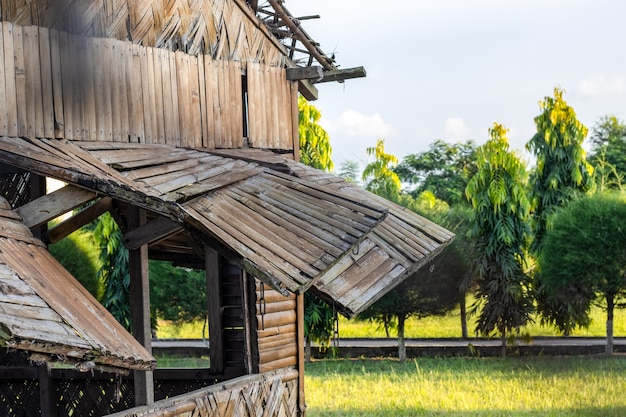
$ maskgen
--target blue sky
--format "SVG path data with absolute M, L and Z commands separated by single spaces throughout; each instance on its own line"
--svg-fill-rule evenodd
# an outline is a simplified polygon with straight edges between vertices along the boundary
M 591 129 L 601 116 L 611 114 L 626 120 L 626 2 L 619 0 L 441 0 L 437 1 L 363 0 L 287 0 L 285 4 L 294 16 L 319 14 L 322 18 L 303 22 L 304 27 L 326 52 L 335 52 L 338 64 L 344 68 L 365 66 L 368 76 L 340 83 L 318 84 L 320 99 L 312 103 L 323 113 L 322 124 L 330 134 L 336 170 L 345 159 L 367 163 L 366 147 L 373 146 L 378 138 L 384 138 L 387 151 L 399 157 L 423 151 L 436 139 L 454 142 L 472 139 L 481 144 L 488 138 L 488 127 L 499 121 L 509 129 L 511 147 L 523 153 L 525 144 L 535 132 L 533 118 L 539 114 L 539 101 L 552 94 L 555 86 L 565 90 L 564 98 L 575 110 L 580 121 Z

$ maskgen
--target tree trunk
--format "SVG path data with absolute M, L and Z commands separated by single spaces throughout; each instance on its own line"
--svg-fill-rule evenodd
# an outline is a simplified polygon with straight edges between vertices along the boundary
M 507 356 L 506 335 L 506 328 L 503 328 L 501 331 L 501 357 L 504 358 Z
M 466 304 L 466 293 L 462 292 L 460 296 L 460 312 L 461 322 L 462 338 L 464 339 L 468 339 L 467 317 Z
M 310 338 L 306 338 L 305 345 L 305 362 L 310 363 L 311 359 L 312 346 L 311 340 Z
M 606 338 L 605 353 L 608 355 L 613 355 L 613 350 L 614 343 L 613 336 L 614 302 L 614 295 L 607 295 L 607 310 L 606 333 Z
M 404 338 L 405 330 L 405 315 L 399 315 L 398 318 L 398 358 L 401 363 L 406 361 L 406 355 L 405 336 Z

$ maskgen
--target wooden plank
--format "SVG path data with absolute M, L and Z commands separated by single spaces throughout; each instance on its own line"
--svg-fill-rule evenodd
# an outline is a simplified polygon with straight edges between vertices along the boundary
M 8 111 L 7 107 L 6 86 L 5 73 L 6 71 L 4 63 L 4 39 L 2 27 L 4 26 L 0 21 L 0 136 L 8 136 L 7 115 Z
M 159 64 L 158 66 L 161 82 L 162 105 L 163 103 L 162 113 L 158 116 L 163 120 L 164 130 L 164 134 L 163 143 L 168 144 L 175 143 L 175 134 L 174 124 L 176 119 L 173 113 L 173 102 L 176 98 L 172 96 L 171 75 L 169 59 L 171 52 L 159 48 L 157 56 Z
M 127 78 L 126 82 L 128 87 L 128 100 L 130 131 L 130 142 L 135 143 L 144 142 L 144 138 L 143 125 L 144 127 L 143 114 L 142 83 L 141 76 L 141 55 L 139 51 L 140 46 L 135 44 L 129 44 L 129 50 L 127 56 Z
M 305 316 L 305 306 L 304 293 L 297 294 L 297 334 L 298 352 L 297 356 L 298 382 L 298 408 L 303 414 L 306 408 L 305 395 L 305 351 L 304 347 L 305 335 L 305 326 L 304 322 Z
M 13 28 L 13 40 L 15 64 L 16 88 L 16 96 L 18 127 L 18 135 L 28 135 L 28 128 L 27 123 L 28 113 L 27 102 L 26 77 L 24 55 L 24 46 L 22 28 L 23 27 L 15 25 Z
M 26 98 L 27 136 L 43 138 L 43 114 L 41 84 L 41 72 L 39 56 L 39 43 L 38 28 L 35 26 L 23 26 L 24 65 L 26 80 Z
M 284 301 L 279 301 L 271 303 L 266 302 L 262 309 L 264 313 L 270 313 L 283 311 L 294 310 L 296 307 L 296 300 L 291 300 L 284 297 L 283 298 Z M 256 314 L 261 314 L 261 308 L 257 304 Z
M 191 105 L 190 112 L 192 128 L 191 134 L 193 140 L 190 144 L 191 147 L 196 148 L 202 148 L 202 122 L 201 117 L 200 94 L 201 89 L 199 79 L 199 58 L 194 56 L 188 57 L 190 73 L 188 81 L 190 84 L 190 93 Z
M 42 99 L 43 121 L 43 136 L 49 138 L 55 138 L 54 119 L 53 88 L 53 81 L 51 49 L 50 29 L 39 27 L 39 46 L 41 77 Z
M 190 124 L 190 105 L 189 101 L 190 97 L 189 90 L 188 73 L 189 75 L 188 61 L 184 52 L 179 50 L 175 52 L 176 68 L 176 72 L 177 98 L 179 110 L 179 118 L 180 146 L 184 147 L 188 147 L 189 132 Z
M 14 137 L 18 135 L 18 119 L 17 102 L 16 79 L 16 65 L 14 51 L 14 41 L 13 24 L 9 22 L 2 22 L 3 46 L 3 55 L 4 64 L 3 68 L 4 72 L 5 87 L 7 126 L 7 136 L 12 136 Z
M 267 363 L 287 358 L 297 357 L 297 352 L 298 348 L 295 340 L 290 343 L 285 344 L 285 345 L 272 348 L 264 349 L 260 349 L 259 353 L 261 365 Z
M 299 121 L 298 98 L 298 88 L 296 82 L 291 82 L 290 106 L 291 112 L 291 116 L 290 123 L 291 129 L 290 136 L 292 140 L 293 158 L 296 162 L 300 162 L 299 139 Z
M 74 140 L 83 140 L 83 120 L 84 102 L 85 80 L 85 75 L 81 74 L 81 69 L 77 62 L 82 62 L 84 52 L 80 49 L 87 49 L 84 45 L 84 40 L 79 36 L 72 35 L 70 38 L 70 58 L 67 63 L 72 69 L 71 87 L 69 92 L 72 96 L 73 114 L 73 134 Z
M 18 208 L 18 212 L 22 218 L 25 225 L 30 228 L 37 227 L 96 198 L 96 193 L 80 188 L 68 185 L 28 203 Z
M 118 59 L 117 64 L 120 69 L 117 80 L 119 93 L 118 95 L 118 99 L 120 123 L 120 138 L 122 142 L 129 142 L 130 134 L 129 108 L 127 95 L 131 87 L 128 83 L 129 76 L 126 74 L 133 69 L 129 67 L 129 61 L 128 56 L 130 53 L 130 43 L 124 42 L 117 42 L 117 52 Z
M 136 228 L 126 233 L 123 238 L 123 243 L 126 248 L 130 250 L 135 250 L 142 246 L 154 243 L 166 238 L 183 230 L 182 226 L 164 217 L 159 217 L 138 228 Z
M 290 85 L 291 83 L 285 80 L 285 69 L 276 69 L 280 74 L 278 77 L 280 88 L 280 101 L 279 99 L 280 106 L 279 129 L 279 139 L 280 149 L 289 150 L 293 149 L 293 142 L 291 138 L 291 109 L 292 101 L 291 103 Z
M 103 117 L 104 123 L 104 140 L 111 141 L 113 140 L 113 101 L 112 103 L 113 95 L 113 87 L 112 82 L 114 69 L 111 64 L 113 61 L 113 40 L 107 39 L 101 39 L 102 46 L 101 53 L 103 53 L 103 63 L 104 69 L 103 74 L 104 92 L 104 113 Z
M 207 109 L 208 107 L 206 87 L 205 55 L 200 53 L 197 57 L 198 87 L 198 91 L 199 95 L 198 100 L 199 110 L 200 132 L 201 136 L 198 146 L 200 148 L 207 148 L 209 139 L 209 123 Z
M 219 144 L 215 145 L 219 147 L 231 148 L 231 132 L 230 128 L 231 124 L 230 111 L 228 98 L 229 84 L 227 61 L 219 60 L 221 61 L 216 61 L 218 73 L 218 92 L 220 107 L 220 114 L 221 128 L 219 134 Z
M 49 229 L 46 233 L 48 243 L 55 243 L 70 235 L 72 233 L 82 227 L 97 219 L 101 215 L 113 209 L 113 200 L 109 197 L 104 197 L 95 203 L 90 205 L 82 210 L 80 212 Z
M 169 51 L 168 55 L 170 74 L 171 78 L 170 83 L 172 93 L 172 114 L 171 112 L 172 120 L 172 136 L 170 139 L 170 144 L 174 146 L 180 146 L 180 135 L 181 133 L 179 127 L 180 110 L 178 106 L 178 100 L 176 99 L 178 96 L 178 92 L 176 68 L 176 62 L 175 53 Z
M 263 373 L 288 367 L 297 365 L 297 356 L 289 356 L 289 357 L 265 363 L 259 365 L 259 372 Z
M 62 102 L 64 121 L 63 128 L 61 132 L 64 138 L 71 140 L 74 138 L 74 120 L 73 89 L 74 79 L 73 74 L 75 70 L 75 65 L 72 65 L 70 50 L 71 52 L 70 35 L 65 32 L 59 32 L 59 44 L 61 55 L 62 98 Z
M 290 311 L 285 311 L 281 312 L 271 313 L 264 314 L 263 321 L 258 323 L 257 330 L 262 330 L 267 328 L 283 326 L 296 323 L 296 313 L 294 309 Z
M 163 76 L 162 56 L 168 53 L 166 50 L 160 48 L 155 49 L 152 57 L 154 61 L 154 87 L 152 91 L 154 95 L 156 114 L 155 113 L 156 126 L 155 143 L 164 144 L 166 143 L 165 126 L 165 118 L 167 113 L 164 95 Z
M 240 62 L 236 61 L 231 64 L 235 67 L 233 71 L 234 80 L 233 80 L 235 88 L 234 87 L 235 113 L 235 125 L 234 138 L 235 142 L 233 148 L 240 148 L 244 146 L 243 127 L 243 110 L 244 112 L 243 103 L 243 89 L 242 84 L 243 80 L 242 73 L 242 67 Z
M 108 65 L 111 69 L 110 76 L 110 82 L 109 86 L 111 95 L 111 120 L 112 124 L 111 135 L 111 139 L 115 142 L 120 142 L 122 139 L 121 128 L 122 130 L 121 111 L 121 95 L 122 79 L 124 69 L 120 62 L 120 55 L 118 51 L 119 42 L 113 40 L 106 40 L 109 47 Z
M 210 346 L 210 363 L 211 371 L 216 372 L 222 372 L 224 368 L 223 333 L 221 315 L 222 313 L 220 291 L 220 265 L 219 257 L 216 251 L 205 245 L 206 296 L 208 307 L 208 315 Z
M 95 102 L 97 130 L 97 140 L 102 141 L 106 141 L 106 124 L 105 120 L 107 116 L 106 113 L 105 94 L 104 89 L 106 88 L 105 81 L 105 65 L 107 65 L 106 60 L 106 51 L 104 43 L 101 39 L 97 39 L 92 43 L 94 67 L 93 68 L 94 72 Z
M 266 113 L 268 118 L 269 130 L 268 136 L 269 136 L 268 148 L 280 148 L 279 136 L 280 110 L 280 105 L 279 101 L 280 95 L 280 79 L 276 79 L 280 74 L 275 68 L 267 66 L 268 83 L 271 88 L 268 95 L 270 99 L 268 111 Z
M 218 77 L 217 66 L 214 60 L 210 59 L 205 59 L 205 71 L 208 82 L 207 83 L 207 100 L 208 104 L 207 109 L 207 117 L 210 123 L 209 132 L 210 137 L 207 147 L 213 149 L 219 145 L 221 126 L 220 111 Z
M 60 33 L 56 30 L 50 30 L 49 34 L 50 42 L 50 52 L 51 80 L 52 102 L 54 137 L 57 138 L 63 138 L 64 136 L 65 125 L 63 104 L 62 79 L 62 53 L 60 43 Z
M 143 111 L 143 143 L 152 143 L 153 134 L 152 125 L 152 118 L 156 116 L 152 110 L 150 98 L 151 96 L 152 85 L 150 83 L 152 76 L 150 75 L 151 69 L 149 62 L 148 51 L 152 48 L 147 48 L 137 47 L 138 51 L 140 54 L 140 60 L 141 64 L 140 68 L 141 74 L 141 80 L 143 103 L 142 107 Z
M 82 112 L 83 112 L 82 120 L 84 125 L 81 130 L 83 133 L 83 139 L 94 141 L 98 139 L 98 131 L 96 109 L 96 102 L 94 60 L 94 51 L 93 44 L 99 40 L 86 37 L 80 40 L 81 44 L 84 48 L 81 47 L 81 55 L 84 62 L 79 67 L 79 76 L 81 81 L 80 88 L 83 106 Z

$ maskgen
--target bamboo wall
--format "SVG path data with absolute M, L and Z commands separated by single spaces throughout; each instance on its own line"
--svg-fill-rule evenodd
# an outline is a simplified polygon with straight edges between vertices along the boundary
M 288 297 L 283 296 L 282 294 L 257 280 L 256 287 L 256 311 L 259 372 L 265 372 L 297 365 L 298 359 L 298 348 L 296 306 L 296 295 L 292 294 Z
M 123 39 L 145 46 L 163 48 L 173 51 L 181 50 L 192 55 L 205 54 L 215 59 L 263 63 L 275 66 L 285 66 L 287 53 L 277 39 L 269 32 L 244 0 L 38 0 L 0 0 L 0 19 L 24 26 L 34 25 L 89 37 Z
M 295 118 L 292 107 L 296 105 L 297 87 L 286 79 L 284 69 L 261 64 L 214 60 L 204 55 L 196 56 L 109 39 L 85 37 L 35 26 L 20 26 L 5 22 L 0 24 L 0 57 L 4 65 L 0 65 L 0 136 L 18 136 L 167 144 L 186 147 L 222 148 L 255 147 L 292 150 Z M 244 93 L 246 89 L 249 109 L 247 138 L 244 129 Z

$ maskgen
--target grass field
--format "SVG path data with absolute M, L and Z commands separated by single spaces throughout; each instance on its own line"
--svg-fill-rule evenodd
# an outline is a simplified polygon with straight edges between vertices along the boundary
M 365 417 L 400 416 L 485 417 L 490 416 L 590 416 L 599 417 L 626 416 L 626 397 L 623 392 L 626 385 L 626 357 L 599 357 L 584 357 L 472 358 L 420 358 L 403 364 L 392 360 L 325 360 L 307 364 L 305 381 L 308 417 L 360 416 Z
M 421 319 L 410 318 L 407 322 L 405 331 L 408 338 L 447 338 L 461 337 L 460 312 L 456 310 L 443 317 L 429 317 Z M 375 323 L 350 319 L 339 316 L 339 334 L 340 338 L 377 337 L 385 337 L 384 329 Z M 163 322 L 159 323 L 157 334 L 159 338 L 203 338 L 203 323 L 199 321 L 178 326 Z M 592 323 L 588 329 L 576 329 L 571 336 L 601 337 L 605 335 L 605 313 L 598 307 L 592 309 Z M 617 338 L 626 336 L 626 310 L 615 310 L 614 327 L 614 334 Z M 540 326 L 536 323 L 528 326 L 522 330 L 532 336 L 559 336 L 554 328 Z M 470 336 L 473 336 L 473 325 L 471 318 L 468 322 Z M 395 337 L 395 332 L 390 336 Z

